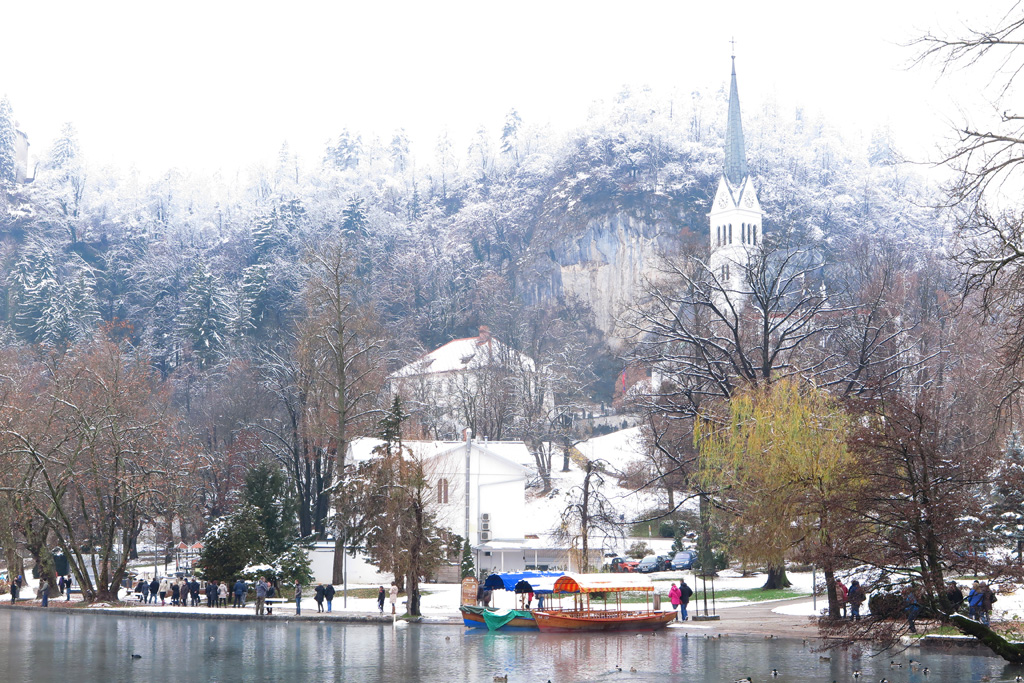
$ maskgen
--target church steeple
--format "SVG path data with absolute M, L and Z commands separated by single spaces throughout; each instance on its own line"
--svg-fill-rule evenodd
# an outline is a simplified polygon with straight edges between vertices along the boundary
M 735 66 L 735 55 L 733 55 L 726 135 L 725 140 L 725 176 L 733 187 L 739 187 L 748 175 L 748 170 L 742 126 Z
M 758 201 L 753 180 L 749 175 L 743 135 L 735 67 L 735 56 L 733 56 L 729 104 L 725 143 L 725 167 L 709 214 L 710 226 L 710 250 L 709 267 L 723 287 L 735 293 L 745 291 L 744 275 L 751 252 L 761 244 L 763 212 Z

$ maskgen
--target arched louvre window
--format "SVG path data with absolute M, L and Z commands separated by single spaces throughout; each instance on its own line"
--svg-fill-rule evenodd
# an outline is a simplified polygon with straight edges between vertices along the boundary
M 728 223 L 728 242 L 731 246 L 732 242 L 732 225 Z
M 437 486 L 437 502 L 440 504 L 447 504 L 449 501 L 449 484 L 447 479 L 439 479 Z

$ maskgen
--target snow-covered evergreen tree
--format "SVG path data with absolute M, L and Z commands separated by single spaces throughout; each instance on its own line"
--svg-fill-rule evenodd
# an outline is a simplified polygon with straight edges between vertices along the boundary
M 217 364 L 220 360 L 226 344 L 225 336 L 228 326 L 228 310 L 225 300 L 225 294 L 219 280 L 204 262 L 196 265 L 190 278 L 182 300 L 182 310 L 178 317 L 179 334 L 195 354 L 200 368 L 208 368 Z
M 12 108 L 6 95 L 0 101 L 0 187 L 7 185 L 13 185 L 16 179 L 16 154 L 15 150 L 16 134 L 14 125 Z
M 91 269 L 75 255 L 61 272 L 52 249 L 43 243 L 33 241 L 26 245 L 11 275 L 11 289 L 14 331 L 25 341 L 56 347 L 63 347 L 89 332 L 99 317 L 94 296 L 95 282 Z
M 62 169 L 66 168 L 77 160 L 80 154 L 79 145 L 77 139 L 77 134 L 73 125 L 68 121 L 62 128 L 60 136 L 56 140 L 50 153 L 48 163 L 51 168 L 58 169 Z
M 1019 432 L 1013 431 L 1008 438 L 1002 459 L 993 477 L 995 484 L 988 510 L 989 515 L 993 522 L 992 530 L 1003 546 L 1016 550 L 1018 539 L 1024 539 L 1024 443 Z

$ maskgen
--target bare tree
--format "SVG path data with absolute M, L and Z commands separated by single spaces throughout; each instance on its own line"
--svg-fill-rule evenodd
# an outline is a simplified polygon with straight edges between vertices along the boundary
M 385 334 L 379 323 L 376 305 L 372 293 L 365 290 L 356 272 L 357 259 L 343 239 L 335 242 L 309 249 L 306 258 L 306 276 L 303 291 L 308 317 L 300 327 L 297 353 L 309 367 L 319 402 L 317 406 L 319 417 L 315 423 L 329 439 L 328 452 L 333 457 L 324 476 L 336 500 L 334 507 L 345 507 L 337 499 L 345 495 L 344 487 L 333 481 L 335 476 L 345 472 L 345 459 L 353 427 L 371 418 L 379 409 L 377 400 L 384 382 L 387 344 Z M 344 529 L 339 529 L 336 538 L 333 583 L 342 582 L 343 555 L 346 542 Z
M 622 537 L 623 533 L 614 508 L 602 492 L 607 463 L 602 460 L 587 460 L 584 470 L 584 479 L 582 485 L 570 489 L 566 495 L 567 503 L 561 514 L 560 524 L 555 528 L 554 537 L 570 549 L 570 564 L 575 564 L 580 572 L 588 572 L 590 565 L 590 538 L 592 533 L 602 533 L 606 536 L 617 539 Z

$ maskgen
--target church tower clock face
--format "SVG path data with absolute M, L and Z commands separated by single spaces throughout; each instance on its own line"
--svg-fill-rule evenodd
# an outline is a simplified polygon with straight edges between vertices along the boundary
M 724 196 L 719 199 L 718 205 L 719 203 L 719 208 L 723 208 L 724 209 L 726 205 L 726 200 Z

